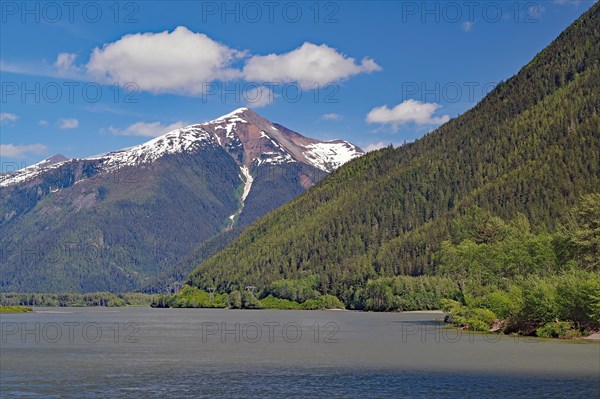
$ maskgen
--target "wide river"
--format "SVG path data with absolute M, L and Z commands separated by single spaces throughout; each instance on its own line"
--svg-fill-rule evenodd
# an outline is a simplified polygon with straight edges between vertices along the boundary
M 439 322 L 442 313 L 371 313 L 340 311 L 247 311 L 195 309 L 129 308 L 36 308 L 34 314 L 0 314 L 2 336 L 0 344 L 0 397 L 87 398 L 166 398 L 171 397 L 242 398 L 378 398 L 421 397 L 483 398 L 490 397 L 573 397 L 600 398 L 600 344 L 596 342 L 545 340 L 530 338 L 474 334 L 443 328 Z

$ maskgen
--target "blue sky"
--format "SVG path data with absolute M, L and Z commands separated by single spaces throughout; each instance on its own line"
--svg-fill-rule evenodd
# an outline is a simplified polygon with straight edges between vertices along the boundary
M 265 117 L 308 136 L 320 139 L 344 138 L 370 150 L 385 144 L 415 140 L 447 120 L 468 110 L 498 82 L 513 75 L 590 6 L 592 1 L 555 1 L 499 2 L 452 1 L 448 2 L 399 1 L 395 2 L 227 2 L 196 1 L 80 2 L 2 2 L 0 46 L 1 116 L 0 154 L 3 172 L 31 164 L 57 152 L 70 157 L 85 157 L 138 144 L 173 128 L 212 119 L 241 106 L 249 106 Z

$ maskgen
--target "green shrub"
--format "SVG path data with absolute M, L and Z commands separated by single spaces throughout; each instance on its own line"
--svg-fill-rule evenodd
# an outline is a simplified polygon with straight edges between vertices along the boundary
M 212 300 L 210 293 L 188 285 L 184 285 L 182 289 L 175 295 L 161 297 L 155 307 L 195 308 L 223 308 L 227 307 L 227 294 L 222 294 L 214 293 Z
M 469 330 L 478 331 L 488 331 L 496 319 L 496 316 L 491 310 L 482 308 L 467 308 L 466 317 L 466 325 Z
M 172 306 L 173 304 L 175 299 L 175 295 L 165 295 L 161 294 L 156 298 L 152 302 L 150 306 L 154 308 L 165 308 L 174 307 Z
M 296 302 L 303 302 L 310 299 L 316 299 L 321 295 L 316 289 L 318 285 L 318 276 L 309 276 L 301 279 L 285 279 L 272 282 L 265 291 L 265 295 L 272 295 L 277 298 L 285 299 Z
M 600 273 L 595 273 L 578 270 L 574 270 L 561 275 L 556 280 L 556 297 L 558 312 L 558 318 L 564 320 L 569 320 L 585 324 L 600 324 L 600 314 L 595 310 L 599 307 L 600 291 Z
M 485 321 L 475 318 L 468 318 L 465 325 L 463 326 L 465 327 L 469 330 L 474 331 L 479 331 L 484 332 L 489 330 L 491 326 L 492 325 L 485 322 Z
M 555 322 L 546 323 L 541 327 L 537 329 L 536 334 L 538 337 L 545 338 L 561 338 L 566 336 L 572 329 L 572 323 L 568 322 L 555 321 Z
M 496 315 L 489 309 L 465 306 L 458 302 L 453 300 L 446 299 L 442 301 L 442 308 L 448 315 L 450 320 L 454 325 L 467 328 L 474 331 L 488 331 L 496 319 Z
M 271 295 L 259 301 L 261 308 L 266 309 L 291 310 L 296 309 L 301 309 L 301 304 L 286 299 L 276 298 Z
M 240 309 L 242 306 L 242 300 L 241 293 L 238 291 L 233 291 L 233 292 L 229 294 L 228 301 L 229 308 L 234 309 Z
M 600 325 L 600 291 L 597 292 L 590 295 L 590 305 L 589 303 L 590 311 L 590 318 L 596 325 Z
M 315 310 L 338 309 L 344 309 L 345 307 L 343 303 L 336 297 L 331 295 L 325 295 L 316 299 L 312 299 L 308 300 L 301 304 L 302 309 L 309 310 Z
M 364 290 L 361 290 L 358 304 L 353 303 L 354 307 L 362 308 L 367 310 L 378 311 L 401 310 L 401 311 L 422 310 L 433 310 L 440 309 L 441 305 L 440 301 L 444 298 L 449 298 L 456 299 L 459 295 L 458 285 L 452 280 L 448 278 L 436 276 L 420 276 L 416 277 L 408 276 L 395 276 L 397 277 L 381 278 L 373 280 L 369 280 Z
M 537 277 L 531 277 L 523 281 L 522 285 L 523 289 L 523 305 L 521 318 L 525 321 L 536 323 L 541 323 L 557 319 L 559 312 L 559 308 L 557 302 L 557 298 L 556 287 L 550 279 L 544 279 Z
M 522 291 L 517 286 L 512 286 L 508 292 L 497 290 L 491 292 L 485 295 L 479 302 L 480 306 L 489 309 L 501 319 L 505 319 L 518 316 L 521 312 L 523 304 L 522 297 Z
M 251 292 L 247 291 L 243 291 L 241 294 L 241 302 L 242 308 L 247 309 L 259 309 L 261 308 L 260 304 L 258 300 Z
M 393 310 L 397 308 L 397 306 L 394 302 L 394 297 L 392 288 L 387 284 L 385 279 L 376 279 L 378 280 L 369 281 L 366 286 L 365 293 L 366 298 L 365 303 L 365 310 L 382 311 Z
M 560 338 L 567 339 L 576 339 L 581 337 L 582 336 L 582 332 L 578 329 L 571 329 L 567 331 L 565 335 Z
M 18 313 L 31 312 L 33 309 L 29 307 L 17 306 L 4 306 L 0 305 L 0 313 Z

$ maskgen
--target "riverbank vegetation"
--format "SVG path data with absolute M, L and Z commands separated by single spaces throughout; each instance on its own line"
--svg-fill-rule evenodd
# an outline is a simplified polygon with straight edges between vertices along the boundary
M 534 233 L 526 218 L 521 215 L 507 223 L 496 217 L 480 214 L 476 217 L 457 223 L 456 240 L 444 242 L 438 257 L 439 273 L 455 280 L 459 290 L 458 297 L 445 299 L 442 304 L 452 323 L 468 329 L 484 331 L 490 330 L 508 333 L 515 333 L 545 337 L 572 338 L 600 328 L 600 193 L 582 197 L 580 204 L 567 215 L 563 224 L 556 233 L 549 233 L 543 230 Z
M 565 338 L 572 338 L 600 329 L 600 193 L 582 196 L 578 205 L 564 216 L 559 226 L 554 232 L 550 232 L 543 226 L 532 226 L 525 215 L 520 214 L 509 220 L 504 220 L 487 211 L 475 207 L 456 219 L 450 227 L 451 239 L 443 242 L 440 249 L 435 255 L 435 274 L 415 276 L 374 277 L 361 284 L 357 283 L 345 302 L 332 295 L 332 290 L 322 276 L 308 274 L 302 278 L 275 280 L 261 289 L 244 289 L 243 285 L 233 286 L 232 292 L 214 293 L 211 300 L 209 293 L 188 284 L 177 294 L 163 298 L 153 306 L 182 307 L 226 307 L 236 309 L 323 309 L 344 308 L 357 310 L 380 311 L 445 310 L 448 321 L 464 329 Z
M 0 293 L 0 304 L 8 306 L 31 306 L 54 307 L 73 307 L 96 306 L 116 307 L 127 306 L 149 306 L 154 300 L 158 296 L 140 293 L 128 293 L 114 294 L 106 292 L 99 292 L 84 294 L 62 293 Z
M 323 295 L 316 290 L 318 279 L 315 275 L 301 279 L 293 280 L 281 280 L 273 282 L 266 289 L 255 294 L 249 286 L 247 290 L 235 290 L 228 294 L 210 293 L 191 286 L 185 285 L 176 295 L 162 295 L 151 305 L 155 307 L 181 307 L 204 308 L 256 309 L 299 310 L 345 309 L 345 304 L 333 295 Z
M 446 298 L 458 299 L 459 295 L 459 288 L 453 279 L 447 277 L 425 276 L 405 276 L 387 277 L 369 280 L 364 288 L 360 288 L 356 291 L 348 305 L 352 309 L 375 311 L 401 311 L 434 310 L 441 309 L 442 300 Z
M 28 307 L 18 306 L 8 306 L 0 305 L 0 313 L 22 313 L 31 312 L 33 308 Z

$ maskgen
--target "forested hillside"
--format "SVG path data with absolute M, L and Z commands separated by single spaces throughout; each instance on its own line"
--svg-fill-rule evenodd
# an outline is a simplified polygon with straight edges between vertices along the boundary
M 115 292 L 138 291 L 154 292 L 175 289 L 199 263 L 225 247 L 249 224 L 263 215 L 294 198 L 346 161 L 364 154 L 358 147 L 342 140 L 323 142 L 309 138 L 265 119 L 248 108 L 241 108 L 216 119 L 171 131 L 137 146 L 88 158 L 72 159 L 56 156 L 22 169 L 0 176 L 0 292 Z
M 419 140 L 396 149 L 388 148 L 368 154 L 340 168 L 311 190 L 253 224 L 230 246 L 198 267 L 189 278 L 189 283 L 202 288 L 213 287 L 228 292 L 251 284 L 263 289 L 275 280 L 300 278 L 309 275 L 319 275 L 319 292 L 333 294 L 348 302 L 357 288 L 372 278 L 399 275 L 436 274 L 441 243 L 450 238 L 453 222 L 474 206 L 508 221 L 522 213 L 535 231 L 554 231 L 565 212 L 574 206 L 582 195 L 597 191 L 600 186 L 600 17 L 600 5 L 596 4 L 513 77 L 501 84 L 472 109 Z

